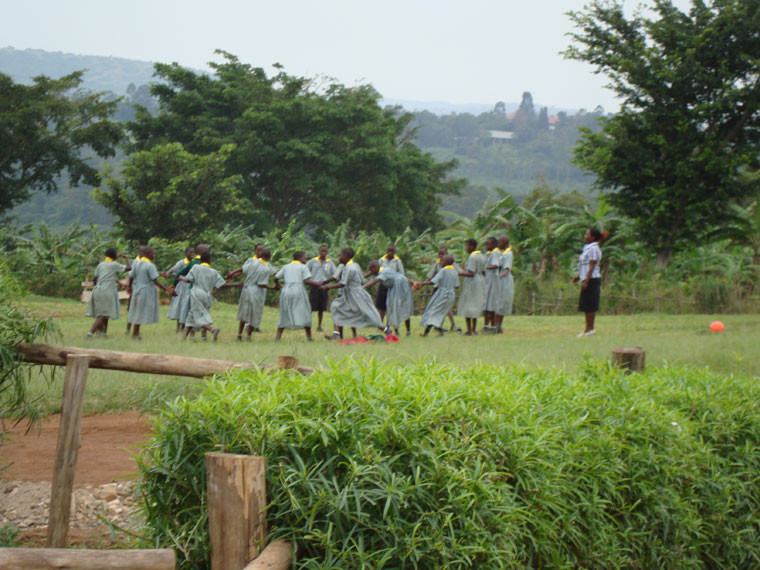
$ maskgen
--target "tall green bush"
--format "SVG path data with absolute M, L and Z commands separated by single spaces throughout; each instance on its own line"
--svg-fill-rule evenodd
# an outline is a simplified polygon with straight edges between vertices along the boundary
M 642 375 L 626 376 L 601 363 L 588 362 L 579 373 L 513 368 L 474 367 L 469 369 L 431 363 L 402 368 L 348 360 L 308 377 L 247 371 L 212 380 L 198 400 L 176 399 L 155 419 L 155 435 L 140 458 L 140 486 L 146 518 L 156 544 L 177 548 L 182 568 L 207 568 L 208 545 L 203 454 L 211 450 L 263 455 L 267 461 L 270 536 L 297 542 L 297 568 L 400 568 L 753 567 L 760 563 L 757 473 L 760 466 L 760 391 L 754 379 L 716 376 L 706 371 L 677 368 L 651 369 Z

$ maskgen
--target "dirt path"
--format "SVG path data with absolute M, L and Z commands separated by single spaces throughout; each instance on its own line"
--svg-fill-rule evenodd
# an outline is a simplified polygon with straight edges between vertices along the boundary
M 101 518 L 105 518 L 120 527 L 135 528 L 138 523 L 133 517 L 134 503 L 132 487 L 138 471 L 133 455 L 150 434 L 150 418 L 133 412 L 83 417 L 82 435 L 75 476 L 69 544 L 100 547 L 115 544 L 109 527 Z M 51 481 L 60 417 L 56 415 L 47 417 L 29 433 L 25 434 L 25 426 L 6 427 L 5 441 L 0 446 L 0 468 L 8 466 L 0 472 L 0 524 L 10 524 L 20 530 L 22 543 L 30 546 L 44 544 L 48 514 Z

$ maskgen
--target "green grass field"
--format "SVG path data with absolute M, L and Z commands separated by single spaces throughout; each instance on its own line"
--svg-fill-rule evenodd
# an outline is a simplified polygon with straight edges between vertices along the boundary
M 110 322 L 108 339 L 84 339 L 92 320 L 84 316 L 85 305 L 76 301 L 30 296 L 23 299 L 23 306 L 40 316 L 53 315 L 61 330 L 61 338 L 47 341 L 63 345 L 139 352 L 162 353 L 241 361 L 276 362 L 277 355 L 293 355 L 304 365 L 318 367 L 329 361 L 338 361 L 346 358 L 373 359 L 387 365 L 415 363 L 427 359 L 443 362 L 453 362 L 464 367 L 477 363 L 492 365 L 574 369 L 586 359 L 607 359 L 614 347 L 626 345 L 643 346 L 647 352 L 647 365 L 651 367 L 667 363 L 703 367 L 725 374 L 759 375 L 760 368 L 760 315 L 676 315 L 650 314 L 597 317 L 596 336 L 576 338 L 583 325 L 582 315 L 549 317 L 520 316 L 506 319 L 504 335 L 467 337 L 458 334 L 420 338 L 419 316 L 412 318 L 412 337 L 401 337 L 400 344 L 341 345 L 324 340 L 323 334 L 315 334 L 315 342 L 307 343 L 303 331 L 286 331 L 281 342 L 273 342 L 278 312 L 267 307 L 261 328 L 264 332 L 255 335 L 252 343 L 236 343 L 236 306 L 219 302 L 212 309 L 212 315 L 222 332 L 218 342 L 184 342 L 174 333 L 174 322 L 165 318 L 167 307 L 161 307 L 162 321 L 155 325 L 143 327 L 141 341 L 134 341 L 125 336 L 125 312 L 122 306 L 122 319 Z M 204 380 L 92 370 L 88 378 L 85 413 L 94 413 L 130 409 L 146 410 L 177 395 L 195 393 Z M 56 412 L 60 405 L 60 381 L 63 375 L 59 371 L 52 386 L 40 376 L 30 386 L 31 396 L 40 397 L 45 412 Z M 708 333 L 708 325 L 715 319 L 721 319 L 727 327 L 722 334 Z M 325 318 L 325 329 L 332 329 L 328 313 Z M 376 331 L 359 331 L 368 335 Z

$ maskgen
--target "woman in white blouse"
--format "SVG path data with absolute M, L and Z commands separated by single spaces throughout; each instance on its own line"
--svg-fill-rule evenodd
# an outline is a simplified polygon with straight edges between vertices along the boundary
M 595 315 L 599 308 L 601 284 L 600 262 L 602 257 L 602 253 L 599 244 L 601 240 L 602 234 L 597 228 L 590 228 L 584 235 L 585 244 L 583 250 L 578 259 L 578 273 L 573 280 L 574 283 L 581 282 L 581 289 L 578 310 L 585 313 L 586 328 L 578 336 L 586 336 L 595 334 Z

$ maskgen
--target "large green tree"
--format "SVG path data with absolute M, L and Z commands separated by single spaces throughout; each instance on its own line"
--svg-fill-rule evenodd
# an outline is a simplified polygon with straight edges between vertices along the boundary
M 83 74 L 77 72 L 58 79 L 51 79 L 44 76 L 36 77 L 31 85 L 17 84 L 7 75 L 0 73 L 0 218 L 12 208 L 28 199 L 33 191 L 55 192 L 57 188 L 57 177 L 64 171 L 68 174 L 71 184 L 75 185 L 81 181 L 91 185 L 97 183 L 97 165 L 92 164 L 91 158 L 112 156 L 122 135 L 122 127 L 109 119 L 116 109 L 117 101 L 107 101 L 102 94 L 77 91 Z
M 197 235 L 204 230 L 223 227 L 230 216 L 245 212 L 245 203 L 240 197 L 240 177 L 227 174 L 225 165 L 234 149 L 234 145 L 224 145 L 216 152 L 206 155 L 198 155 L 188 152 L 178 143 L 158 144 L 149 150 L 135 152 L 125 162 L 118 176 L 107 170 L 104 174 L 102 186 L 95 190 L 95 199 L 118 217 L 116 224 L 125 238 L 146 243 L 152 237 L 159 237 L 174 241 L 184 241 Z
M 724 219 L 730 203 L 743 195 L 747 186 L 735 183 L 745 168 L 757 165 L 760 137 L 760 2 L 743 0 L 693 0 L 688 14 L 679 10 L 668 0 L 655 0 L 651 14 L 641 11 L 627 18 L 621 2 L 595 0 L 582 11 L 569 13 L 575 24 L 574 44 L 566 52 L 567 57 L 589 63 L 611 80 L 609 85 L 622 100 L 621 112 L 603 119 L 601 132 L 585 131 L 575 151 L 576 162 L 596 176 L 596 186 L 608 195 L 609 202 L 635 221 L 636 234 L 657 253 L 658 265 L 666 264 L 672 252 L 705 236 L 709 230 Z
M 223 63 L 212 63 L 213 77 L 173 65 L 156 64 L 157 81 L 151 89 L 161 108 L 155 116 L 140 111 L 131 126 L 136 149 L 146 150 L 165 142 L 179 142 L 189 153 L 204 154 L 215 152 L 224 144 L 236 145 L 227 162 L 227 174 L 240 176 L 242 197 L 249 203 L 244 216 L 229 215 L 228 222 L 255 223 L 264 228 L 285 224 L 294 217 L 307 228 L 317 231 L 350 220 L 353 228 L 380 229 L 393 234 L 408 226 L 418 230 L 443 224 L 437 212 L 441 194 L 458 192 L 462 182 L 448 179 L 454 162 L 438 163 L 412 143 L 411 115 L 378 106 L 379 94 L 370 86 L 347 87 L 336 83 L 319 84 L 313 80 L 288 75 L 281 70 L 270 78 L 263 70 L 240 62 L 236 57 L 223 52 Z

